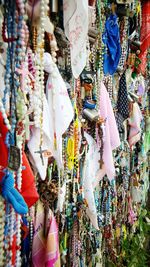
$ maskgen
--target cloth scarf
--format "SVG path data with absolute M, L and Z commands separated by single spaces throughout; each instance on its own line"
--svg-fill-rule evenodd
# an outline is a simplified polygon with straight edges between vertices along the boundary
M 98 228 L 97 217 L 97 212 L 95 202 L 94 192 L 95 188 L 93 185 L 93 183 L 99 170 L 99 162 L 100 156 L 99 149 L 95 141 L 92 136 L 85 132 L 84 135 L 88 144 L 89 149 L 86 155 L 86 158 L 85 163 L 83 167 L 83 187 L 84 197 L 88 203 L 87 214 L 89 217 L 93 225 L 96 229 L 100 229 Z
M 44 53 L 44 70 L 49 74 L 46 86 L 46 97 L 44 94 L 43 113 L 43 139 L 42 150 L 49 150 L 52 154 L 52 156 L 56 159 L 58 167 L 61 169 L 63 168 L 62 155 L 62 135 L 64 134 L 72 120 L 74 115 L 73 108 L 67 90 L 65 83 L 62 78 L 56 65 L 53 61 L 49 53 Z M 42 180 L 46 179 L 48 160 L 49 159 L 43 156 L 44 162 L 43 166 L 39 153 L 34 152 L 39 150 L 40 138 L 40 128 L 32 127 L 31 132 L 31 137 L 28 143 L 28 146 L 36 167 L 39 173 Z
M 45 53 L 45 62 L 44 67 L 45 71 L 49 74 L 46 86 L 46 92 L 48 104 L 49 111 L 50 129 L 49 135 L 51 143 L 50 144 L 50 152 L 51 150 L 53 156 L 56 160 L 59 168 L 61 169 L 63 168 L 62 155 L 62 136 L 65 132 L 73 119 L 74 115 L 73 107 L 67 91 L 66 85 L 60 74 L 58 69 L 56 65 L 53 61 L 50 54 L 49 53 Z
M 137 102 L 133 103 L 131 115 L 128 121 L 129 121 L 130 128 L 129 133 L 128 140 L 130 147 L 137 143 L 140 140 L 141 136 L 141 122 L 143 118 L 141 111 L 138 104 L 136 103 Z
M 140 40 L 142 43 L 140 49 L 141 47 L 142 52 L 143 52 L 149 48 L 150 46 L 150 1 L 144 1 L 142 4 L 142 24 L 140 34 Z
M 58 237 L 58 227 L 54 216 L 51 210 L 48 211 L 46 225 L 45 223 L 45 219 L 44 215 L 45 215 L 43 204 L 39 201 L 38 201 L 36 217 L 36 219 L 34 227 L 35 231 L 34 232 L 32 250 L 32 259 L 33 267 L 60 267 L 59 242 Z M 46 235 L 43 234 L 46 233 Z
M 121 77 L 119 83 L 118 99 L 117 102 L 117 110 L 118 110 L 116 115 L 116 119 L 118 127 L 119 132 L 123 132 L 123 124 L 124 120 L 126 120 L 129 116 L 129 106 L 128 97 L 126 81 L 126 77 L 125 72 L 124 72 Z
M 115 174 L 115 169 L 114 164 L 112 151 L 117 148 L 120 144 L 120 141 L 118 129 L 117 127 L 115 118 L 109 95 L 103 83 L 101 81 L 100 96 L 100 107 L 99 114 L 102 118 L 106 119 L 105 126 L 105 133 L 104 142 L 103 157 L 104 165 L 102 169 L 102 171 L 105 171 L 105 175 L 106 173 L 108 177 L 111 181 L 114 178 Z
M 150 46 L 150 1 L 142 1 L 142 24 L 140 34 L 140 38 L 141 44 L 140 48 L 141 52 L 139 56 L 141 63 L 139 67 L 139 72 L 143 72 L 141 73 L 145 74 L 147 61 L 147 50 Z
M 115 170 L 113 156 L 112 151 L 120 145 L 120 140 L 118 131 L 109 95 L 103 83 L 101 83 L 100 92 L 100 106 L 99 115 L 105 119 L 106 119 L 105 128 L 104 146 L 103 153 L 103 159 L 104 163 L 101 170 L 100 168 L 99 161 L 100 157 L 99 148 L 94 139 L 88 134 L 84 132 L 84 135 L 88 143 L 89 148 L 86 157 L 83 173 L 83 182 L 84 196 L 88 203 L 87 214 L 90 218 L 91 222 L 96 229 L 98 229 L 97 216 L 94 193 L 95 187 L 98 186 L 99 182 L 104 176 L 106 174 L 111 181 L 115 176 Z
M 75 78 L 78 78 L 84 68 L 86 64 L 86 46 L 88 30 L 88 0 L 79 0 L 81 1 L 75 0 L 65 0 L 63 5 L 64 17 L 64 27 L 65 33 L 70 43 L 71 61 L 71 65 L 73 74 Z
M 28 146 L 32 160 L 33 164 L 36 168 L 37 169 L 42 180 L 46 179 L 48 161 L 48 157 L 44 157 L 44 153 L 43 156 L 44 165 L 43 166 L 42 161 L 39 153 L 34 153 L 38 151 L 39 151 L 40 137 L 40 128 L 34 127 L 34 125 L 31 129 L 31 132 L 30 139 L 28 142 Z M 49 132 L 50 134 L 50 118 L 49 109 L 46 97 L 44 94 L 43 105 L 43 136 L 42 151 L 46 151 L 50 150 L 51 145 L 50 147 L 51 142 Z
M 105 25 L 105 31 L 103 35 L 103 41 L 107 49 L 105 54 L 104 52 L 104 74 L 108 74 L 112 75 L 116 70 L 119 63 L 120 58 L 121 54 L 120 36 L 118 23 L 117 22 L 117 17 L 115 14 L 111 14 L 107 19 Z M 108 53 L 107 51 L 108 49 Z

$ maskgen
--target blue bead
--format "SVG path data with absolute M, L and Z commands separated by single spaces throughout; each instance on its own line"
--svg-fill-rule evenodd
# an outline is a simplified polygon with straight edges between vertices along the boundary
M 22 29 L 22 25 L 18 25 L 18 28 L 19 30 Z
M 23 16 L 21 15 L 19 15 L 18 19 L 21 20 L 23 20 Z
M 20 48 L 16 48 L 16 49 L 17 52 L 21 52 L 23 50 Z
M 12 122 L 14 125 L 15 128 L 16 121 L 17 120 L 13 119 Z
M 21 56 L 17 56 L 17 58 L 20 62 L 22 59 L 22 57 Z
M 20 68 L 21 66 L 18 62 L 16 65 L 17 68 Z
M 20 85 L 19 81 L 15 80 L 15 85 L 18 87 Z
M 15 130 L 15 125 L 13 123 L 11 127 L 13 132 L 14 128 Z

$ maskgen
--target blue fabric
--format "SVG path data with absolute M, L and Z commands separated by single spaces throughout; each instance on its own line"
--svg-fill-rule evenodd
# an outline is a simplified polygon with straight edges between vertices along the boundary
M 22 215 L 27 213 L 28 211 L 28 207 L 24 200 L 22 196 L 14 187 L 14 180 L 13 173 L 7 170 L 6 169 L 6 173 L 2 180 L 2 195 L 5 200 L 11 204 L 16 212 Z
M 22 245 L 22 253 L 21 258 L 22 256 L 22 262 L 21 266 L 23 267 L 27 267 L 30 266 L 30 240 L 29 231 L 28 234 L 24 240 L 23 238 Z M 28 227 L 28 223 L 26 218 L 25 217 L 21 218 L 23 219 L 23 224 L 27 227 Z
M 117 17 L 115 14 L 111 14 L 107 19 L 105 25 L 105 31 L 103 35 L 103 41 L 107 48 L 107 49 L 104 54 L 104 67 L 103 65 L 104 70 L 104 74 L 108 74 L 113 75 L 116 70 L 120 59 L 121 53 L 120 36 L 119 29 L 117 21 Z
M 84 107 L 84 108 L 93 109 L 97 106 L 95 105 L 97 104 L 91 103 L 87 100 L 86 102 L 85 100 Z

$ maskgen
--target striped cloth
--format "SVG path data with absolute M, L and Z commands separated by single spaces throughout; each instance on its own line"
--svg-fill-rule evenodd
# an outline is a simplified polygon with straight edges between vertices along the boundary
M 34 267 L 60 267 L 59 242 L 58 237 L 58 229 L 56 221 L 54 216 L 51 210 L 50 209 L 47 213 L 46 222 L 45 224 L 45 214 L 43 204 L 39 201 L 37 205 L 37 210 L 35 223 L 34 228 L 35 229 L 33 238 L 32 255 L 32 263 Z

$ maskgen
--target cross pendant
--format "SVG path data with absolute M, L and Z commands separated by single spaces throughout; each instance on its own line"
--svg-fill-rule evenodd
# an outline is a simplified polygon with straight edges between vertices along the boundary
M 103 159 L 101 159 L 98 161 L 100 165 L 100 169 L 102 169 L 102 165 L 104 164 Z
M 44 162 L 43 153 L 46 151 L 41 149 L 43 148 L 40 146 L 39 151 L 35 151 L 34 153 L 39 153 L 40 154 L 41 162 L 42 160 L 42 165 L 44 165 Z

